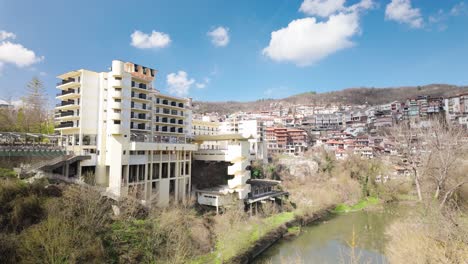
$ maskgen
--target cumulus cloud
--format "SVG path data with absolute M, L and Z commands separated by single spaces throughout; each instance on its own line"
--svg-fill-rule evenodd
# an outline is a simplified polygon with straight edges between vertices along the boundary
M 457 4 L 453 6 L 453 7 L 450 11 L 450 15 L 454 16 L 458 16 L 462 14 L 466 14 L 467 12 L 467 7 L 465 3 L 463 2 L 461 2 Z
M 137 48 L 143 49 L 156 48 L 162 48 L 166 47 L 170 44 L 171 40 L 170 36 L 167 34 L 162 32 L 158 32 L 153 30 L 151 34 L 147 34 L 138 30 L 135 30 L 131 35 L 131 45 Z
M 359 24 L 359 15 L 354 12 L 350 13 L 340 13 L 336 15 L 332 15 L 327 21 L 319 22 L 313 17 L 294 20 L 286 27 L 278 30 L 271 33 L 271 39 L 269 45 L 263 49 L 263 54 L 275 61 L 282 62 L 292 62 L 300 66 L 305 66 L 313 64 L 326 57 L 340 50 L 354 46 L 351 38 L 360 31 Z
M 8 39 L 15 39 L 16 37 L 17 36 L 13 33 L 2 30 L 0 32 L 0 41 L 2 41 Z
M 308 15 L 314 16 L 327 17 L 335 13 L 344 9 L 345 0 L 304 0 L 300 7 L 300 11 Z
M 319 21 L 314 17 L 309 17 L 291 21 L 287 26 L 271 33 L 271 37 L 269 45 L 261 51 L 264 55 L 275 61 L 282 62 L 292 62 L 299 66 L 307 66 L 313 64 L 330 55 L 340 50 L 348 48 L 354 45 L 352 38 L 360 32 L 360 17 L 363 12 L 374 7 L 374 0 L 362 0 L 350 6 L 345 6 L 345 0 L 304 0 L 300 8 L 301 11 L 309 15 L 313 15 L 328 18 L 323 21 Z
M 35 52 L 24 47 L 20 44 L 14 43 L 8 41 L 4 41 L 0 43 L 0 63 L 5 64 L 13 64 L 19 67 L 26 67 L 41 61 L 45 58 L 42 56 L 40 57 L 35 54 Z
M 194 78 L 189 78 L 187 73 L 186 72 L 181 70 L 176 73 L 171 73 L 167 75 L 167 79 L 168 91 L 172 94 L 174 94 L 178 96 L 185 96 L 188 94 L 189 90 L 191 87 L 195 82 Z
M 227 46 L 230 40 L 229 33 L 229 29 L 225 27 L 220 26 L 209 32 L 206 34 L 210 37 L 213 44 L 218 47 L 222 47 Z
M 413 28 L 422 28 L 424 23 L 425 22 L 419 8 L 413 8 L 410 0 L 392 0 L 386 7 L 385 13 L 385 17 L 387 20 L 391 20 L 395 21 L 399 23 L 406 24 Z

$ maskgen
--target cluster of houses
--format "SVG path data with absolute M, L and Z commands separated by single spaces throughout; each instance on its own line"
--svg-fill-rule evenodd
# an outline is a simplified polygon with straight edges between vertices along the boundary
M 393 144 L 383 131 L 405 120 L 421 125 L 433 118 L 442 118 L 451 123 L 463 127 L 468 128 L 468 94 L 462 94 L 446 98 L 422 95 L 402 101 L 395 101 L 385 104 L 372 106 L 366 105 L 325 105 L 284 105 L 277 102 L 271 110 L 252 112 L 241 112 L 225 116 L 216 113 L 194 114 L 194 123 L 207 128 L 215 126 L 217 133 L 239 132 L 256 142 L 251 147 L 252 153 L 256 155 L 260 152 L 263 159 L 279 154 L 299 155 L 314 146 L 322 146 L 327 149 L 335 152 L 337 158 L 342 159 L 350 153 L 360 154 L 364 157 L 372 158 L 376 155 L 385 154 L 394 154 Z

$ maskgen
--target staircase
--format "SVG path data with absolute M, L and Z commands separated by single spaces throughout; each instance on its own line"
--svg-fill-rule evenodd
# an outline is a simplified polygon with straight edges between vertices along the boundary
M 21 175 L 26 175 L 33 174 L 39 171 L 51 171 L 62 166 L 66 163 L 72 163 L 78 161 L 89 159 L 92 157 L 90 156 L 76 155 L 72 154 L 70 155 L 64 155 L 56 157 L 52 159 L 43 160 L 39 162 L 33 164 L 24 170 L 21 170 Z

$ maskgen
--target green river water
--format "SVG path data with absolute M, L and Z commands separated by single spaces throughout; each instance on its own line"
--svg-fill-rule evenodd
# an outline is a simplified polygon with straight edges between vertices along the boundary
M 257 264 L 264 263 L 280 264 L 289 263 L 350 263 L 350 257 L 353 253 L 349 246 L 353 237 L 353 229 L 356 246 L 354 252 L 355 256 L 358 256 L 359 263 L 387 263 L 385 255 L 385 246 L 388 241 L 385 235 L 385 228 L 390 224 L 398 217 L 402 217 L 407 213 L 407 208 L 395 204 L 391 205 L 386 205 L 382 210 L 362 211 L 335 215 L 309 226 L 303 227 L 300 235 L 291 239 L 283 239 L 268 249 L 253 262 Z

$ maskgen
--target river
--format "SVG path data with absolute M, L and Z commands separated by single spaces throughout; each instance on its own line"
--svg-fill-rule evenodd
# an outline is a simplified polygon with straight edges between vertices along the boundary
M 283 239 L 268 249 L 253 262 L 257 264 L 264 263 L 280 264 L 289 263 L 351 263 L 352 255 L 354 255 L 358 263 L 387 263 L 385 255 L 385 246 L 388 241 L 385 235 L 385 228 L 397 218 L 402 216 L 407 212 L 407 208 L 396 205 L 387 205 L 382 210 L 362 211 L 336 215 L 331 216 L 310 226 L 302 227 L 301 234 L 291 239 Z M 353 229 L 355 244 L 354 250 L 349 246 L 353 240 Z

